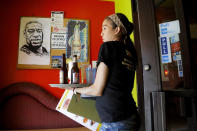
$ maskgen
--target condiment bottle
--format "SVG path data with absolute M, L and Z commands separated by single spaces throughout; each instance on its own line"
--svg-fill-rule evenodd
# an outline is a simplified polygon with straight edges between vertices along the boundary
M 68 72 L 66 62 L 65 52 L 62 56 L 62 62 L 59 74 L 60 82 L 60 84 L 67 84 L 68 82 Z
M 79 70 L 77 60 L 77 55 L 74 55 L 73 58 L 73 66 L 71 70 L 71 84 L 79 84 Z

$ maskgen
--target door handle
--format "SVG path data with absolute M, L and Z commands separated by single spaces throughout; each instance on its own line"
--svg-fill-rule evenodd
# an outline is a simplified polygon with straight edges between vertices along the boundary
M 147 71 L 148 71 L 152 68 L 151 67 L 149 64 L 145 64 L 144 66 L 144 70 Z

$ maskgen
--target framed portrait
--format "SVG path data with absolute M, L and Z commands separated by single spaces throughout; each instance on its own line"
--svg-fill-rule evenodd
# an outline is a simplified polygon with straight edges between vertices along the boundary
M 17 66 L 18 68 L 37 69 L 49 68 L 50 66 L 50 44 L 51 24 L 51 20 L 50 18 L 32 17 L 21 17 L 20 22 L 19 40 L 18 51 L 18 64 Z

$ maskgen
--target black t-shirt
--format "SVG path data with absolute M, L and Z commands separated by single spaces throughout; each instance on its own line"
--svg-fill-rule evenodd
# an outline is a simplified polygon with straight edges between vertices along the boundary
M 133 45 L 126 45 L 121 43 L 117 41 L 109 41 L 111 42 L 106 42 L 101 45 L 98 58 L 98 63 L 103 62 L 108 66 L 109 70 L 109 74 L 105 88 L 102 96 L 96 98 L 96 107 L 102 122 L 114 122 L 126 119 L 132 115 L 132 113 L 136 113 L 136 103 L 135 103 L 133 98 L 131 92 L 133 88 L 133 84 L 135 72 L 137 61 L 136 53 L 134 48 Z

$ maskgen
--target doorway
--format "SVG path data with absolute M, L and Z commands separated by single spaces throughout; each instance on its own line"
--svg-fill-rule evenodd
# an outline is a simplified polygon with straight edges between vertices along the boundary
M 135 40 L 135 44 L 138 54 L 139 65 L 137 70 L 138 92 L 138 97 L 139 109 L 142 122 L 141 131 L 164 131 L 197 130 L 196 124 L 197 120 L 196 109 L 196 99 L 197 95 L 196 88 L 196 70 L 194 64 L 196 64 L 195 60 L 196 56 L 196 39 L 195 26 L 197 20 L 192 12 L 197 9 L 192 5 L 196 5 L 195 0 L 188 1 L 182 0 L 132 0 L 133 17 L 135 26 L 135 30 L 134 34 Z

